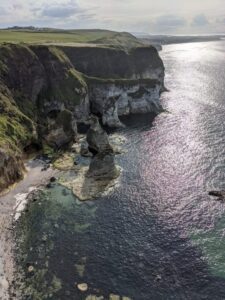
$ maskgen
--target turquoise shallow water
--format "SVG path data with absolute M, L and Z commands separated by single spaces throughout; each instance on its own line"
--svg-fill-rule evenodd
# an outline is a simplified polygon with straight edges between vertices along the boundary
M 128 139 L 124 146 L 128 152 L 116 158 L 123 169 L 119 187 L 112 193 L 97 200 L 81 203 L 73 197 L 70 191 L 57 184 L 52 188 L 40 194 L 21 220 L 21 225 L 18 230 L 18 237 L 29 231 L 21 245 L 23 250 L 28 251 L 28 256 L 17 255 L 25 271 L 30 264 L 35 266 L 35 274 L 27 274 L 26 286 L 32 288 L 23 299 L 35 299 L 34 294 L 43 299 L 85 299 L 89 294 L 102 295 L 108 300 L 110 293 L 129 297 L 136 300 L 165 299 L 225 299 L 225 204 L 216 201 L 208 196 L 208 190 L 225 189 L 225 55 L 225 41 L 215 42 L 174 45 L 166 46 L 161 54 L 166 68 L 166 85 L 170 92 L 162 94 L 162 103 L 169 113 L 163 113 L 154 119 L 150 115 L 126 119 L 127 128 L 118 132 Z M 76 283 L 87 282 L 89 290 L 81 294 L 76 287 Z

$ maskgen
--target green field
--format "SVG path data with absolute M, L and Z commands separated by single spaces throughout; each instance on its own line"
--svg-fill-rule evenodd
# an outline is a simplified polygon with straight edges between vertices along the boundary
M 128 33 L 124 32 L 118 32 L 103 30 L 64 30 L 44 29 L 39 30 L 0 30 L 0 43 L 21 43 L 42 44 L 51 43 L 49 44 L 68 43 L 81 43 L 104 44 L 128 46 L 137 46 L 141 43 L 134 36 Z

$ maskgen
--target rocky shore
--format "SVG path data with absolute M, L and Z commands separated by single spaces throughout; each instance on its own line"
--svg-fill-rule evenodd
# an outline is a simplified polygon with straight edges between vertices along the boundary
M 117 178 L 120 174 L 120 169 L 115 163 L 115 153 L 114 149 L 118 149 L 122 144 L 122 139 L 114 139 L 114 146 L 111 145 L 109 137 L 100 124 L 97 117 L 91 116 L 89 119 L 90 127 L 86 136 L 81 136 L 76 143 L 72 146 L 71 150 L 58 155 L 56 159 L 51 162 L 50 160 L 42 157 L 29 160 L 25 165 L 26 172 L 24 179 L 0 197 L 0 222 L 1 234 L 0 241 L 1 245 L 0 250 L 0 298 L 6 300 L 19 298 L 20 296 L 13 287 L 12 282 L 14 279 L 14 256 L 13 252 L 15 247 L 13 243 L 14 239 L 12 235 L 17 222 L 30 205 L 29 202 L 34 192 L 44 188 L 51 188 L 53 183 L 56 181 L 72 190 L 75 196 L 80 200 L 90 200 L 102 194 L 110 191 L 118 182 Z
M 53 170 L 52 168 L 48 168 L 45 172 L 42 171 L 45 164 L 42 160 L 29 160 L 25 165 L 26 169 L 26 173 L 24 179 L 15 186 L 10 189 L 7 194 L 0 196 L 0 227 L 1 231 L 0 240 L 0 299 L 5 300 L 9 300 L 16 299 L 9 290 L 10 284 L 11 286 L 13 280 L 14 266 L 15 261 L 13 255 L 14 244 L 14 240 L 12 235 L 13 231 L 14 222 L 16 214 L 20 212 L 18 209 L 20 204 L 25 201 L 28 194 L 34 189 L 45 185 L 48 180 L 57 173 L 57 170 Z
M 93 199 L 109 191 L 119 183 L 120 168 L 116 164 L 115 155 L 119 153 L 120 144 L 112 143 L 103 126 L 114 128 L 124 126 L 120 120 L 120 116 L 152 112 L 156 114 L 162 111 L 159 98 L 164 89 L 164 65 L 156 49 L 150 46 L 127 49 L 99 46 L 94 47 L 82 46 L 78 47 L 49 45 L 29 45 L 1 44 L 0 49 L 0 195 L 0 227 L 1 231 L 0 244 L 0 298 L 5 300 L 18 299 L 13 293 L 9 296 L 8 289 L 13 279 L 14 261 L 12 255 L 13 244 L 12 234 L 12 227 L 26 209 L 28 199 L 27 195 L 36 189 L 47 184 L 47 188 L 51 188 L 52 184 L 49 180 L 57 174 L 57 184 L 69 188 L 78 199 L 83 201 Z M 39 159 L 26 162 L 24 158 L 39 152 L 51 162 L 51 166 Z M 81 124 L 89 128 L 81 140 L 78 128 Z

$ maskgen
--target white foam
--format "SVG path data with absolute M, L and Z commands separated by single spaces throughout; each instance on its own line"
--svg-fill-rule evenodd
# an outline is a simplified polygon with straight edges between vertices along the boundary
M 36 189 L 36 187 L 30 187 L 27 193 L 19 193 L 15 195 L 16 203 L 13 209 L 15 210 L 14 220 L 16 221 L 20 218 L 21 214 L 24 210 L 26 206 L 28 198 L 27 200 L 27 198 L 28 194 Z

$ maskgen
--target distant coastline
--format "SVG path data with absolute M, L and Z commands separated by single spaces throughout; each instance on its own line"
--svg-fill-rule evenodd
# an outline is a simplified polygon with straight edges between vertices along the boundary
M 135 34 L 136 37 L 143 43 L 147 45 L 152 45 L 159 49 L 161 47 L 164 45 L 175 44 L 187 43 L 202 42 L 218 41 L 223 40 L 225 39 L 225 34 L 223 35 L 198 35 L 200 36 L 194 35 L 181 36 L 177 35 L 153 35 Z

